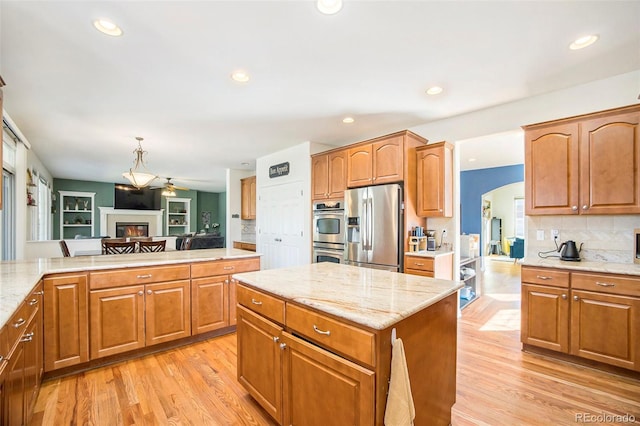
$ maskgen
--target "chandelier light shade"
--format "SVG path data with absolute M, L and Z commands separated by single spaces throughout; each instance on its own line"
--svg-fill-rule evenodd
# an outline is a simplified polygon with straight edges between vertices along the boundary
M 176 193 L 174 189 L 169 188 L 165 188 L 162 192 L 161 195 L 167 197 L 175 197 L 176 195 Z
M 146 152 L 141 147 L 142 137 L 136 137 L 138 144 L 137 149 L 133 151 L 136 156 L 134 163 L 135 163 L 134 167 L 123 173 L 122 176 L 130 181 L 132 185 L 139 189 L 147 186 L 157 178 L 158 176 L 148 171 L 144 163 L 143 157 Z

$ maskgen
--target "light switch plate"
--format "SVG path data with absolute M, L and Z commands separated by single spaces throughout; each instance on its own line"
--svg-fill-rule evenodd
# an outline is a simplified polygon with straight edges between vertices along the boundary
M 544 230 L 537 230 L 536 237 L 538 241 L 543 241 L 544 239 Z

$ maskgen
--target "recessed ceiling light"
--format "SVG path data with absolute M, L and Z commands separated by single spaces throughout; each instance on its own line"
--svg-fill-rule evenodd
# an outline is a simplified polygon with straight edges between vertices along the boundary
M 111 21 L 104 19 L 98 19 L 93 22 L 94 27 L 99 31 L 107 35 L 114 36 L 121 36 L 123 33 L 122 29 Z
M 443 88 L 438 86 L 434 86 L 427 89 L 426 93 L 430 95 L 436 95 L 442 93 L 443 89 Z
M 355 122 L 355 119 L 352 117 L 346 117 L 341 121 L 346 124 L 350 124 Z
M 316 4 L 317 8 L 321 13 L 330 15 L 336 13 L 341 10 L 342 6 L 342 0 L 317 0 Z
M 244 166 L 248 166 L 251 164 L 247 162 L 242 162 L 241 165 Z
M 468 161 L 471 162 L 475 162 L 476 160 L 476 158 L 469 158 Z
M 591 45 L 596 42 L 599 38 L 599 36 L 597 35 L 586 35 L 588 36 L 584 36 L 577 39 L 572 43 L 569 46 L 571 50 L 576 50 L 584 48 Z
M 247 83 L 250 79 L 249 74 L 244 71 L 236 71 L 232 73 L 231 77 L 234 81 L 242 83 Z

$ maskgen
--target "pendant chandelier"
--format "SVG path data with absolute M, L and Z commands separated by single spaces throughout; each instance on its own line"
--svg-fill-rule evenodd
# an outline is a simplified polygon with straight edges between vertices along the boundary
M 138 144 L 138 148 L 132 152 L 136 155 L 134 167 L 123 173 L 122 176 L 130 181 L 132 185 L 139 189 L 147 186 L 158 177 L 158 176 L 148 171 L 144 163 L 143 157 L 146 152 L 141 147 L 142 137 L 136 137 Z

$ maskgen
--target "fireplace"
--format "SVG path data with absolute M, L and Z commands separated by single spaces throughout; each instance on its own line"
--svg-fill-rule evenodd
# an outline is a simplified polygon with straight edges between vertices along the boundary
M 149 236 L 149 222 L 116 222 L 116 238 L 125 237 L 145 237 Z

